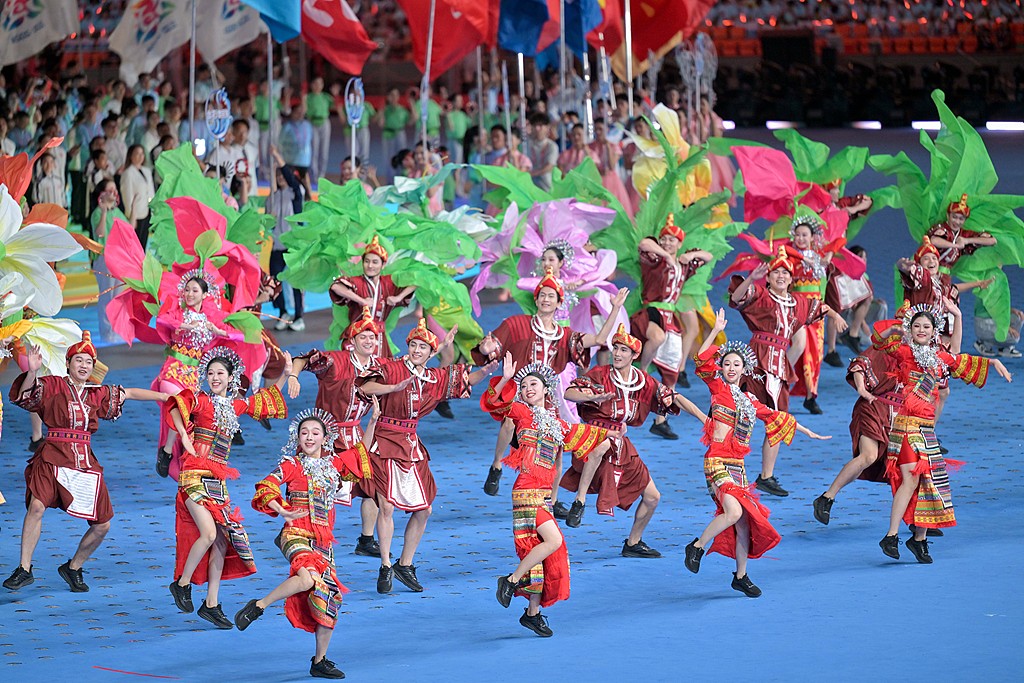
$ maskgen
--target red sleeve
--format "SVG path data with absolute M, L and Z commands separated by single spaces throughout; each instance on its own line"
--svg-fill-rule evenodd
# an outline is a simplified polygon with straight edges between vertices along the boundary
M 368 480 L 372 478 L 372 470 L 367 451 L 363 443 L 359 442 L 353 447 L 334 455 L 333 465 L 344 478 L 354 480 L 363 479 Z
M 938 353 L 941 360 L 946 363 L 952 376 L 980 388 L 984 386 L 987 380 L 990 364 L 990 360 L 986 358 L 962 354 L 954 356 L 940 349 Z
M 369 368 L 361 375 L 355 379 L 356 386 L 361 387 L 370 382 L 382 384 L 394 384 L 404 378 L 398 376 L 398 366 L 404 367 L 404 363 L 381 358 L 373 360 Z
M 383 276 L 382 280 L 386 283 L 388 292 L 385 296 L 393 296 L 398 294 L 401 290 L 394 284 L 392 276 L 388 275 L 389 276 Z M 408 305 L 412 299 L 414 293 L 410 293 L 401 300 L 394 308 L 402 308 Z
M 41 408 L 47 381 L 51 380 L 50 376 L 42 377 L 37 376 L 33 385 L 24 391 L 20 392 L 18 390 L 22 385 L 27 373 L 22 373 L 17 377 L 12 385 L 9 396 L 11 402 L 29 412 L 39 413 Z
M 716 356 L 719 346 L 712 344 L 705 351 L 694 356 L 695 370 L 698 377 L 703 380 L 714 393 L 724 388 L 724 381 L 718 375 L 719 367 L 716 360 Z
M 437 389 L 440 395 L 439 400 L 447 400 L 467 398 L 471 395 L 472 388 L 469 382 L 469 366 L 465 364 L 453 364 L 449 366 L 432 369 L 438 379 Z
M 515 381 L 511 379 L 507 381 L 500 393 L 495 390 L 497 385 L 501 381 L 501 377 L 494 377 L 489 381 L 489 385 L 480 398 L 480 408 L 498 422 L 502 421 L 509 416 L 511 410 L 515 404 L 516 388 Z
M 282 492 L 286 479 L 286 469 L 294 468 L 294 464 L 289 458 L 280 463 L 276 469 L 261 480 L 255 484 L 255 492 L 251 504 L 254 510 L 275 517 L 279 515 L 269 505 L 276 500 L 285 510 L 289 507 Z
M 121 417 L 123 405 L 125 398 L 124 388 L 120 385 L 105 385 L 100 389 L 99 396 L 100 399 L 97 414 L 97 418 L 101 419 L 113 421 Z
M 752 283 L 740 301 L 736 302 L 732 299 L 731 295 L 739 286 L 744 280 L 743 276 L 736 275 L 732 276 L 728 290 L 730 295 L 729 302 L 730 307 L 740 311 L 750 308 L 763 308 L 771 304 L 771 300 L 765 288 L 756 282 Z
M 505 319 L 494 331 L 491 332 L 491 336 L 498 342 L 499 346 L 497 358 L 502 358 L 510 342 L 510 331 L 509 320 Z M 471 350 L 472 362 L 477 365 L 485 365 L 490 359 L 479 351 L 479 344 Z
M 329 289 L 329 296 L 332 304 L 340 306 L 347 306 L 351 303 L 349 299 L 339 295 L 331 289 Z M 341 284 L 347 287 L 352 291 L 357 292 L 357 288 L 352 280 L 351 280 L 346 276 L 342 276 L 335 279 L 332 283 L 331 288 L 335 284 Z
M 267 388 L 261 389 L 246 400 L 234 400 L 234 406 L 236 414 L 241 415 L 245 414 L 257 420 L 269 418 L 280 419 L 286 418 L 288 414 L 286 405 L 282 394 L 275 384 Z
M 307 355 L 298 357 L 307 360 L 303 370 L 308 371 L 315 375 L 318 379 L 329 376 L 334 367 L 334 359 L 332 353 L 315 350 L 311 350 Z
M 766 436 L 770 445 L 774 446 L 782 442 L 788 445 L 791 443 L 796 431 L 797 421 L 791 414 L 771 409 L 748 395 L 755 408 L 757 418 L 765 423 Z
M 675 394 L 674 390 L 648 376 L 647 380 L 648 384 L 653 384 L 651 394 L 650 411 L 658 415 L 678 415 L 681 409 L 671 400 Z M 666 401 L 670 401 L 666 406 Z
M 173 426 L 173 422 L 170 416 L 172 409 L 177 408 L 187 428 L 192 421 L 192 414 L 198 405 L 199 397 L 191 390 L 186 389 L 177 394 L 170 396 L 165 403 L 163 409 L 165 413 L 168 424 Z

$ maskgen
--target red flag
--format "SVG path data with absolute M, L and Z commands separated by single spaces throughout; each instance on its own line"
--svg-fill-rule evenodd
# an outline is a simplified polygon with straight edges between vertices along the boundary
M 366 61 L 372 52 L 377 49 L 377 44 L 369 39 L 368 35 L 355 14 L 345 0 L 303 0 L 302 7 L 301 34 L 304 41 L 340 70 L 346 73 L 356 75 L 360 74 Z
M 587 41 L 597 50 L 603 45 L 606 51 L 610 55 L 615 53 L 624 41 L 624 19 L 623 0 L 599 0 L 603 17 L 602 23 L 587 35 Z
M 491 24 L 489 3 L 482 0 L 437 0 L 434 29 L 433 53 L 431 65 L 432 77 L 439 75 L 454 66 L 479 45 L 487 41 Z M 430 0 L 397 0 L 407 16 L 413 42 L 415 63 L 421 71 L 425 71 L 430 17 Z
M 649 67 L 647 61 L 650 51 L 660 57 L 691 36 L 703 20 L 707 12 L 714 4 L 714 0 L 622 0 L 630 2 L 632 26 L 632 43 L 634 62 L 634 75 L 641 73 Z M 625 48 L 623 44 L 613 58 L 613 69 L 620 78 L 625 78 Z
M 500 0 L 488 0 L 487 6 L 488 18 L 487 28 L 483 42 L 488 49 L 492 49 L 496 47 L 499 27 L 500 7 Z

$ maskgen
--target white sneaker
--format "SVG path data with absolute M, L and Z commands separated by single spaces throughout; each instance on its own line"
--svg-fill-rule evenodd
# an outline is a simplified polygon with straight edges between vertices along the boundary
M 1021 358 L 1023 354 L 1019 351 L 1013 346 L 1008 346 L 1001 349 L 997 354 L 1002 357 L 1013 358 Z
M 977 353 L 981 356 L 988 358 L 992 358 L 996 356 L 996 352 L 983 342 L 979 340 L 976 340 L 973 345 Z
M 300 332 L 304 331 L 306 327 L 303 319 L 299 318 L 291 323 L 289 326 L 289 329 L 296 332 Z
M 283 331 L 289 328 L 289 326 L 293 319 L 291 315 L 287 313 L 281 315 L 279 321 L 275 324 L 274 329 L 277 331 Z

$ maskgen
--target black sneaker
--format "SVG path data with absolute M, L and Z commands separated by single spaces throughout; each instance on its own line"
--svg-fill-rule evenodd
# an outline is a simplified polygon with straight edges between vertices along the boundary
M 886 535 L 879 543 L 879 545 L 885 555 L 896 560 L 900 558 L 899 549 L 899 540 L 898 535 Z
M 3 583 L 3 587 L 9 590 L 16 591 L 23 587 L 34 583 L 34 578 L 31 565 L 27 571 L 19 565 Z
M 416 569 L 414 565 L 403 566 L 397 561 L 393 566 L 393 571 L 396 578 L 413 592 L 423 592 L 423 587 L 418 581 L 416 574 Z
M 656 422 L 651 425 L 650 432 L 667 440 L 677 440 L 678 436 L 671 428 L 667 420 L 660 423 Z
M 487 475 L 483 489 L 486 495 L 493 496 L 497 496 L 499 493 L 499 486 L 502 475 L 502 469 L 498 468 L 490 467 Z
M 382 564 L 379 571 L 377 583 L 377 592 L 381 594 L 386 594 L 391 592 L 392 588 L 393 568 L 389 566 L 383 566 Z
M 257 606 L 257 600 L 251 600 L 240 610 L 235 614 L 234 622 L 239 631 L 244 631 L 254 621 L 264 614 L 264 609 Z
M 262 418 L 257 421 L 266 431 L 272 431 L 272 425 L 269 418 Z
M 699 572 L 701 561 L 705 553 L 705 549 L 696 547 L 696 543 L 700 539 L 696 538 L 685 547 L 685 553 L 684 566 L 690 571 L 695 574 Z
M 329 660 L 325 657 L 318 662 L 314 661 L 315 657 L 311 659 L 311 665 L 309 673 L 311 677 L 315 677 L 333 679 L 344 679 L 346 674 L 336 667 L 335 663 Z
M 803 403 L 803 407 L 810 413 L 816 415 L 824 414 L 822 410 L 818 404 L 815 397 L 810 397 L 805 399 Z
M 574 500 L 568 511 L 565 522 L 568 527 L 577 528 L 581 525 L 581 523 L 585 508 L 585 503 L 577 500 Z
M 224 613 L 220 604 L 213 607 L 206 606 L 205 600 L 202 606 L 196 611 L 196 615 L 214 625 L 219 629 L 224 630 L 229 630 L 234 628 L 234 624 L 228 619 Z
M 815 519 L 824 525 L 828 525 L 830 520 L 830 512 L 834 501 L 823 494 L 813 501 L 813 513 Z
M 277 534 L 274 539 L 274 543 L 276 547 L 283 552 L 283 531 Z
M 659 558 L 662 556 L 660 552 L 650 547 L 641 539 L 636 544 L 630 545 L 626 538 L 621 553 L 622 557 L 637 558 Z
M 28 451 L 34 453 L 39 449 L 45 440 L 45 437 L 41 437 L 37 440 L 29 438 L 31 439 L 27 448 Z
M 554 633 L 548 626 L 546 617 L 539 613 L 533 616 L 529 616 L 525 610 L 519 621 L 521 625 L 531 630 L 541 637 L 551 637 Z
M 237 430 L 232 438 L 231 444 L 237 446 L 241 446 L 245 444 L 245 441 L 241 430 Z
M 860 342 L 859 336 L 851 336 L 847 331 L 838 336 L 838 341 L 848 347 L 854 354 L 860 354 L 862 350 Z
M 681 371 L 678 376 L 677 382 L 677 386 L 684 388 L 690 388 L 691 386 L 686 373 Z
M 913 538 L 909 538 L 905 543 L 906 547 L 913 553 L 918 563 L 929 564 L 933 563 L 933 560 L 930 555 L 928 549 L 928 543 L 927 539 L 918 541 Z
M 510 581 L 508 577 L 504 575 L 498 578 L 496 594 L 497 601 L 505 608 L 508 608 L 517 588 L 516 584 Z
M 194 610 L 191 594 L 191 584 L 182 587 L 176 580 L 169 585 L 169 589 L 179 610 L 184 613 L 192 613 Z
M 372 535 L 368 536 L 360 535 L 358 539 L 354 552 L 357 555 L 371 557 L 380 557 L 380 548 L 378 543 Z
M 446 419 L 450 420 L 455 418 L 454 414 L 448 401 L 442 401 L 434 408 L 437 414 Z
M 731 586 L 734 590 L 742 592 L 748 597 L 755 598 L 762 596 L 762 591 L 750 580 L 749 575 L 745 575 L 741 578 L 736 576 L 734 571 Z
M 949 453 L 949 450 L 943 446 L 942 445 L 940 441 L 939 446 L 939 450 L 941 454 L 945 455 Z
M 568 516 L 569 512 L 569 508 L 565 504 L 560 501 L 553 504 L 552 510 L 552 514 L 556 519 L 561 520 L 566 520 Z
M 926 528 L 926 537 L 943 537 L 944 533 L 941 529 L 935 528 Z M 909 525 L 909 529 L 913 534 L 917 527 L 914 524 Z
M 163 447 L 158 447 L 158 450 L 156 462 L 156 471 L 159 476 L 163 478 L 167 478 L 169 474 L 169 468 L 172 460 L 173 454 L 163 449 Z
M 834 350 L 824 355 L 823 361 L 830 366 L 835 367 L 843 367 L 843 362 L 841 358 L 837 352 Z
M 786 497 L 790 493 L 782 487 L 775 476 L 764 478 L 759 475 L 756 480 L 755 484 L 757 489 L 770 495 L 781 497 Z
M 82 569 L 74 570 L 70 568 L 70 560 L 58 567 L 58 573 L 62 579 L 66 581 L 72 592 L 79 593 L 90 591 L 88 585 L 84 582 Z

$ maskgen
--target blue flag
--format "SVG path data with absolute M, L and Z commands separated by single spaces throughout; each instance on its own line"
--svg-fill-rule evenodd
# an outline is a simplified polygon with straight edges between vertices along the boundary
M 521 52 L 528 56 L 536 55 L 542 28 L 549 18 L 548 6 L 546 0 L 501 0 L 498 30 L 498 44 L 501 48 L 514 52 Z
M 301 32 L 302 13 L 301 8 L 301 0 L 242 0 L 243 3 L 257 10 L 268 27 L 274 40 L 280 44 L 299 36 Z
M 586 35 L 601 24 L 603 20 L 603 15 L 598 0 L 565 0 L 565 31 L 567 48 L 580 57 L 587 48 Z

